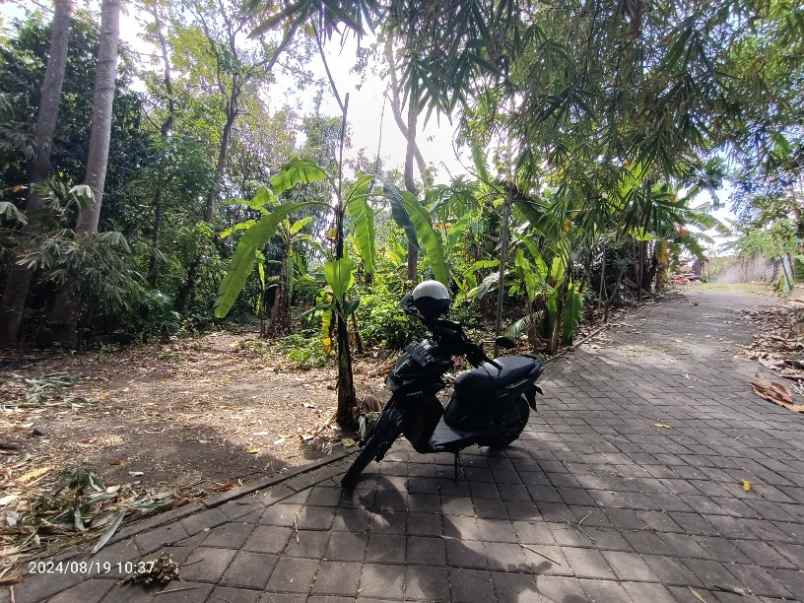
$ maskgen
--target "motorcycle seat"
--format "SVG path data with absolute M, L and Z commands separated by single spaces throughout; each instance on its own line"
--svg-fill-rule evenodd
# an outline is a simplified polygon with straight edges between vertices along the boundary
M 468 393 L 473 390 L 491 387 L 499 388 L 516 383 L 533 376 L 538 376 L 543 369 L 543 365 L 539 360 L 526 356 L 504 356 L 495 359 L 496 363 L 500 365 L 501 370 L 489 363 L 485 363 L 479 367 L 461 374 L 456 378 L 455 385 L 456 392 L 462 391 Z

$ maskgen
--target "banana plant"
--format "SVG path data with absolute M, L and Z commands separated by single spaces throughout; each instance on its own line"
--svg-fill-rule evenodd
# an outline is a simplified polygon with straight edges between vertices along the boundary
M 275 336 L 288 334 L 290 327 L 290 308 L 293 292 L 294 278 L 293 263 L 298 243 L 305 242 L 313 246 L 321 246 L 311 236 L 303 232 L 304 228 L 312 222 L 312 216 L 307 216 L 293 222 L 288 216 L 278 224 L 275 234 L 280 243 L 281 250 L 279 260 L 267 260 L 259 249 L 255 252 L 257 259 L 256 265 L 258 280 L 258 294 L 255 303 L 255 312 L 261 324 L 261 336 L 268 336 L 268 330 L 265 319 L 270 315 L 270 333 Z M 279 204 L 271 190 L 261 191 L 250 201 L 236 203 L 264 216 L 270 213 Z M 220 237 L 225 239 L 240 231 L 248 230 L 256 224 L 256 220 L 251 219 L 235 224 L 221 232 Z M 279 276 L 266 276 L 266 268 L 268 264 L 279 265 Z M 268 309 L 268 293 L 274 291 L 272 306 Z
M 389 202 L 392 217 L 403 229 L 411 244 L 423 248 L 434 278 L 449 287 L 450 283 L 450 271 L 448 266 L 441 236 L 439 232 L 435 230 L 430 213 L 426 207 L 410 192 L 401 190 L 391 183 L 385 183 L 383 187 L 383 196 Z
M 283 224 L 294 225 L 289 220 L 291 215 L 305 207 L 318 206 L 334 213 L 334 247 L 324 265 L 324 274 L 332 294 L 332 316 L 336 318 L 334 328 L 337 336 L 338 386 L 338 405 L 337 420 L 343 427 L 349 427 L 354 421 L 352 411 L 355 401 L 347 327 L 347 320 L 357 307 L 357 301 L 350 299 L 347 295 L 354 282 L 354 262 L 347 254 L 344 244 L 344 225 L 347 217 L 352 227 L 356 250 L 367 273 L 374 272 L 376 260 L 374 211 L 369 202 L 374 181 L 374 176 L 362 174 L 343 189 L 340 177 L 334 179 L 315 163 L 302 159 L 294 159 L 281 171 L 271 178 L 271 187 L 261 189 L 248 205 L 262 214 L 259 219 L 238 224 L 235 228 L 243 233 L 238 242 L 229 270 L 221 284 L 215 310 L 216 317 L 222 318 L 227 315 L 246 283 L 255 266 L 258 251 L 275 236 Z M 402 192 L 391 184 L 384 186 L 384 198 L 389 201 L 392 215 L 410 239 L 420 243 L 427 253 L 435 277 L 448 284 L 449 276 L 440 236 L 433 228 L 428 211 L 412 194 Z M 297 186 L 323 181 L 330 181 L 336 202 L 333 206 L 317 202 L 278 203 L 281 194 Z

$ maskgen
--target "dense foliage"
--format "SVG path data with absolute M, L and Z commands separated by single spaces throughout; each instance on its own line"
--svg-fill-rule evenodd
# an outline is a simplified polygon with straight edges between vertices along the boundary
M 0 287 L 10 288 L 20 268 L 34 275 L 21 326 L 5 344 L 44 345 L 63 340 L 51 322 L 53 301 L 66 294 L 75 304 L 76 343 L 166 337 L 224 319 L 259 323 L 263 336 L 276 337 L 301 366 L 328 362 L 336 352 L 340 386 L 351 371 L 349 347 L 402 347 L 416 329 L 397 308 L 412 279 L 436 278 L 451 287 L 460 319 L 520 338 L 536 351 L 553 352 L 572 341 L 581 322 L 665 286 L 681 258 L 704 257 L 708 229 L 729 230 L 711 216 L 729 189 L 738 219 L 736 253 L 771 257 L 800 268 L 804 235 L 802 157 L 804 14 L 796 2 L 736 0 L 647 4 L 642 0 L 538 3 L 516 0 L 452 0 L 435 3 L 389 0 L 303 0 L 291 3 L 144 0 L 133 9 L 144 21 L 155 53 L 149 57 L 123 46 L 118 67 L 106 179 L 98 234 L 77 231 L 75 218 L 94 196 L 82 185 L 88 154 L 99 25 L 88 13 L 73 14 L 48 180 L 33 185 L 45 203 L 31 206 L 30 165 L 35 154 L 34 131 L 52 26 L 41 12 L 31 12 L 0 44 Z M 385 53 L 359 53 L 357 71 L 373 60 L 388 77 L 395 120 L 408 142 L 405 168 L 359 158 L 348 166 L 342 149 L 349 147 L 349 97 L 342 97 L 326 61 L 327 45 L 355 35 L 368 35 Z M 473 157 L 467 173 L 438 184 L 436 158 L 421 157 L 415 133 L 438 113 L 456 123 L 456 142 Z M 280 77 L 337 99 L 340 115 L 305 114 L 267 104 L 265 91 Z M 309 71 L 317 54 L 325 66 L 328 85 Z M 339 390 L 339 398 L 354 398 L 351 386 Z

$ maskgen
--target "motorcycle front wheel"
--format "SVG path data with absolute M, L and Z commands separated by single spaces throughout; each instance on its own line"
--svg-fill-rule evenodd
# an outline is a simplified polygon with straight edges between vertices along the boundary
M 355 486 L 361 474 L 371 461 L 385 454 L 401 432 L 401 419 L 396 412 L 386 409 L 377 425 L 341 481 L 341 485 L 349 490 Z

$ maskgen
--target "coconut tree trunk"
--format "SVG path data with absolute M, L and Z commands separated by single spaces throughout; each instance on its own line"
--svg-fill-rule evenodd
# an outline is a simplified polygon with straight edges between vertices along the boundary
M 148 283 L 152 288 L 156 288 L 159 280 L 160 268 L 160 263 L 158 255 L 158 251 L 160 240 L 161 227 L 163 219 L 162 193 L 163 183 L 162 178 L 158 178 L 157 187 L 154 198 L 154 216 L 152 238 L 152 247 L 149 260 L 148 279 Z
M 75 231 L 78 236 L 97 234 L 108 163 L 118 55 L 120 0 L 103 0 L 101 12 L 101 29 L 97 56 L 91 128 L 86 173 L 84 182 L 94 192 L 92 201 L 80 209 Z M 59 293 L 54 301 L 49 318 L 54 340 L 72 347 L 76 342 L 76 326 L 78 306 L 74 291 L 65 286 Z
M 394 119 L 402 135 L 409 141 L 410 139 L 408 125 L 403 117 L 399 83 L 397 78 L 394 54 L 391 45 L 392 38 L 389 36 L 386 42 L 385 49 L 385 56 L 389 66 L 390 88 L 391 95 L 390 98 L 392 111 Z M 414 158 L 418 169 L 423 180 L 427 183 L 427 178 L 426 165 L 422 154 L 415 140 L 415 131 L 414 133 L 413 148 Z
M 35 227 L 37 210 L 42 209 L 43 201 L 36 189 L 36 185 L 45 180 L 49 176 L 53 138 L 56 127 L 67 59 L 70 33 L 71 15 L 73 7 L 72 0 L 54 0 L 55 11 L 51 29 L 48 63 L 41 88 L 40 103 L 34 134 L 34 148 L 35 154 L 29 168 L 30 187 L 26 206 L 31 220 Z M 7 281 L 0 307 L 0 347 L 16 345 L 27 299 L 34 273 L 35 272 L 15 264 L 12 268 Z
M 226 112 L 227 116 L 221 133 L 214 179 L 206 199 L 204 218 L 206 222 L 213 222 L 216 204 L 223 180 L 231 135 L 238 112 L 237 108 L 239 100 L 240 88 L 236 78 L 232 85 L 232 90 L 226 106 Z M 192 299 L 197 279 L 200 273 L 202 258 L 200 250 L 192 259 L 188 268 L 184 282 L 177 296 L 175 307 L 178 312 L 184 312 Z
M 606 254 L 607 248 L 604 242 L 602 250 L 602 257 L 600 279 L 599 292 L 598 296 L 597 309 L 599 315 L 601 311 L 601 307 L 603 303 L 604 291 L 607 296 L 607 291 L 605 285 L 606 263 Z
M 354 382 L 347 321 L 347 317 L 340 301 L 336 301 L 336 309 L 334 313 L 337 348 L 337 406 L 335 420 L 342 429 L 350 431 L 357 428 L 357 421 L 355 415 L 357 400 Z M 337 167 L 337 179 L 334 188 L 336 203 L 334 210 L 335 228 L 334 254 L 336 262 L 344 258 L 344 218 L 345 210 L 342 193 L 343 183 L 343 156 L 349 104 L 349 93 L 345 95 L 342 100 L 329 68 L 318 31 L 314 29 L 316 43 L 334 96 L 341 110 L 341 124 L 339 138 L 339 153 Z
M 227 103 L 227 117 L 222 130 L 213 184 L 207 196 L 205 211 L 205 221 L 212 222 L 218 195 L 219 195 L 223 179 L 230 142 L 231 134 L 238 112 L 237 106 L 240 92 L 238 83 L 234 82 L 233 85 L 231 95 Z
M 414 195 L 418 193 L 415 183 L 414 174 L 414 162 L 418 168 L 423 181 L 427 183 L 426 165 L 416 141 L 416 134 L 418 118 L 418 110 L 417 95 L 415 90 L 411 90 L 408 99 L 408 110 L 407 119 L 403 119 L 400 91 L 400 85 L 397 79 L 395 60 L 390 37 L 385 44 L 385 56 L 389 66 L 391 101 L 392 112 L 396 123 L 407 142 L 404 172 L 404 179 L 406 190 Z M 417 276 L 418 254 L 419 250 L 417 245 L 409 240 L 407 258 L 407 279 L 415 282 Z

